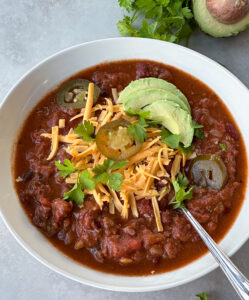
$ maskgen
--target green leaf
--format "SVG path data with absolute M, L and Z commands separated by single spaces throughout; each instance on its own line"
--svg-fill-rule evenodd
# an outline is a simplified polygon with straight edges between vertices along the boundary
M 117 26 L 117 27 L 119 31 L 122 36 L 128 35 L 132 35 L 133 37 L 134 31 L 135 33 L 134 29 L 131 24 L 132 24 L 130 17 L 126 16 L 123 19 L 123 20 L 118 21 Z
M 167 129 L 163 128 L 161 131 L 161 141 L 166 144 L 171 148 L 173 149 L 177 149 L 179 145 L 181 137 L 181 135 L 175 134 L 170 133 Z
M 139 124 L 133 124 L 127 127 L 127 133 L 131 135 L 135 140 L 141 143 L 145 141 L 147 138 L 146 130 L 145 130 L 144 126 L 143 126 Z
M 172 200 L 168 203 L 174 206 L 172 207 L 175 209 L 181 208 L 185 208 L 185 206 L 184 201 L 192 198 L 194 186 L 190 187 L 187 191 L 186 189 L 189 183 L 188 179 L 180 173 L 179 174 L 176 180 L 172 179 L 173 188 L 174 186 L 175 196 L 171 199 Z
M 95 183 L 102 182 L 100 183 L 107 184 L 109 179 L 109 174 L 106 172 L 103 173 L 98 175 L 96 174 L 94 177 Z
M 84 194 L 79 183 L 76 183 L 73 188 L 64 194 L 64 200 L 73 201 L 78 205 L 79 205 L 83 204 L 84 200 Z
M 206 293 L 200 293 L 202 294 L 197 294 L 196 297 L 197 297 L 201 300 L 208 300 Z
M 59 173 L 61 177 L 65 178 L 66 177 L 72 173 L 75 172 L 74 166 L 73 165 L 69 159 L 64 159 L 64 165 L 63 165 L 57 161 L 55 161 L 56 168 L 57 167 L 60 171 Z
M 156 4 L 154 0 L 137 0 L 136 3 L 136 7 L 141 10 L 141 11 L 146 13 L 147 12 L 151 10 Z
M 185 188 L 188 186 L 189 182 L 188 178 L 185 176 L 180 172 L 179 171 L 178 178 L 179 185 Z
M 99 182 L 104 183 L 102 184 L 107 184 L 110 189 L 118 191 L 120 190 L 120 185 L 121 185 L 123 181 L 122 174 L 118 173 L 109 173 L 108 171 L 120 169 L 125 167 L 128 163 L 128 161 L 115 161 L 108 159 L 106 159 L 103 164 L 104 165 L 98 165 L 95 169 L 94 167 L 93 171 L 95 174 L 94 179 L 96 183 Z
M 132 0 L 118 0 L 120 7 L 123 7 L 129 12 L 132 10 L 133 2 Z
M 219 143 L 220 148 L 221 146 L 222 151 L 226 151 L 227 149 L 226 145 L 222 143 Z
M 155 22 L 150 24 L 145 20 L 144 21 L 143 19 L 142 26 L 138 32 L 140 37 L 148 38 L 152 38 L 152 40 L 155 36 L 155 32 L 158 25 L 158 22 Z
M 194 121 L 192 121 L 192 125 L 194 129 L 194 136 L 195 136 L 200 139 L 203 139 L 204 138 L 204 134 L 202 129 L 203 127 L 203 125 L 199 124 Z
M 171 0 L 156 0 L 157 3 L 165 7 L 168 6 L 168 5 L 170 1 Z
M 145 14 L 146 18 L 151 19 L 158 19 L 156 18 L 160 19 L 162 15 L 163 11 L 163 7 L 160 5 L 161 6 L 156 6 L 154 7 Z
M 178 148 L 182 153 L 186 155 L 186 154 L 191 153 L 193 153 L 193 146 L 192 145 L 188 147 L 185 147 L 181 144 L 179 144 Z
M 118 173 L 113 173 L 109 175 L 109 180 L 108 184 L 109 188 L 113 190 L 120 191 L 120 187 L 123 182 L 122 174 Z
M 75 129 L 75 133 L 81 137 L 83 137 L 83 140 L 88 141 L 93 141 L 96 139 L 93 137 L 94 133 L 94 127 L 92 123 L 90 121 L 86 120 L 85 120 L 83 124 L 79 124 Z
M 183 8 L 182 9 L 183 16 L 187 19 L 191 19 L 193 16 L 192 11 L 189 9 L 191 8 L 185 7 Z
M 110 161 L 112 162 L 109 166 L 107 170 L 115 170 L 123 168 L 128 164 L 128 161 Z
M 92 178 L 91 174 L 88 170 L 84 170 L 86 171 L 81 172 L 79 178 L 79 182 L 82 188 L 90 190 L 93 190 L 95 187 L 95 183 L 93 179 Z

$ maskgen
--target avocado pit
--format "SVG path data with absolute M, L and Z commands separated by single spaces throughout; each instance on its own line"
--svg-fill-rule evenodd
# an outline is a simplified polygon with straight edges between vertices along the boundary
M 225 24 L 234 24 L 238 22 L 244 18 L 249 11 L 249 0 L 218 0 L 220 1 L 214 0 L 206 0 L 206 6 L 209 12 L 212 16 L 215 19 L 219 22 Z

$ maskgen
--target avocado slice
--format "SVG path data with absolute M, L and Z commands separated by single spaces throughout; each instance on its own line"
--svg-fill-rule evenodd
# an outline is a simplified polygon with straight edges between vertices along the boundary
M 232 24 L 228 24 L 222 23 L 215 19 L 211 14 L 208 9 L 206 5 L 206 0 L 193 0 L 193 7 L 194 17 L 196 21 L 204 32 L 214 37 L 226 37 L 234 35 L 236 35 L 240 32 L 248 28 L 249 26 L 249 13 L 246 14 L 241 20 L 237 22 Z
M 193 139 L 194 131 L 192 124 L 192 119 L 190 114 L 184 110 L 177 104 L 173 102 L 162 100 L 158 100 L 147 106 L 142 110 L 150 112 L 150 118 L 155 121 L 161 122 L 163 126 L 167 128 L 171 133 L 176 134 L 180 134 L 181 136 L 180 142 L 182 142 L 185 147 L 189 147 L 191 144 Z
M 185 102 L 186 106 L 190 112 L 190 107 L 187 99 L 183 93 L 174 85 L 162 79 L 150 77 L 146 78 L 144 78 L 133 81 L 121 92 L 119 98 L 117 102 L 125 104 L 126 100 L 127 102 L 127 97 L 132 94 L 136 91 L 138 90 L 142 90 L 154 88 L 162 89 L 172 93 L 176 96 L 177 96 L 184 102 Z
M 179 105 L 182 109 L 189 113 L 190 113 L 189 107 L 186 105 L 184 101 L 174 94 L 166 90 L 154 88 L 149 88 L 147 89 L 137 90 L 127 96 L 123 105 L 124 110 L 127 111 L 130 109 L 134 112 L 136 113 L 137 112 L 142 108 L 154 102 L 155 101 L 163 99 L 166 101 L 170 101 L 175 103 Z

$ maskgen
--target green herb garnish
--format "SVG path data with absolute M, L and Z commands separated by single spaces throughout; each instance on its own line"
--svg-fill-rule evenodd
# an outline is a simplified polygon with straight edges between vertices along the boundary
M 196 297 L 197 297 L 201 300 L 208 300 L 206 293 L 200 293 L 202 294 L 197 294 Z
M 95 182 L 92 177 L 90 172 L 87 170 L 78 173 L 77 183 L 75 184 L 73 188 L 64 194 L 64 200 L 73 201 L 77 204 L 79 205 L 83 204 L 85 195 L 83 191 L 83 189 L 93 190 L 95 187 Z
M 204 138 L 204 134 L 202 129 L 203 127 L 203 125 L 199 124 L 194 121 L 192 121 L 192 123 L 194 130 L 194 136 L 195 136 L 200 139 L 203 139 Z
M 193 186 L 191 187 L 187 190 L 187 186 L 189 185 L 189 182 L 186 176 L 185 176 L 181 173 L 179 173 L 177 178 L 175 181 L 173 178 L 172 183 L 174 188 L 175 194 L 175 196 L 171 199 L 172 200 L 168 203 L 173 205 L 174 209 L 183 208 L 185 208 L 184 200 L 191 199 L 192 197 L 194 187 Z
M 94 128 L 93 124 L 89 121 L 88 120 L 84 120 L 83 124 L 79 124 L 75 129 L 75 133 L 82 137 L 84 141 L 93 141 L 95 140 L 94 135 Z
M 64 198 L 62 199 L 69 201 L 73 201 L 78 205 L 79 205 L 83 204 L 85 195 L 79 182 L 75 183 L 74 187 L 70 190 L 64 194 Z
M 73 165 L 69 159 L 64 159 L 64 165 L 59 162 L 60 161 L 55 161 L 56 168 L 57 167 L 60 171 L 59 173 L 61 177 L 65 178 L 66 177 L 72 173 L 75 172 L 74 166 Z
M 222 151 L 226 151 L 227 149 L 226 145 L 222 143 L 219 143 L 219 145 L 222 150 Z
M 186 155 L 186 154 L 193 153 L 193 145 L 189 146 L 190 147 L 185 147 L 181 144 L 179 144 L 178 148 L 182 153 Z
M 83 203 L 84 199 L 84 194 L 83 189 L 86 189 L 91 190 L 95 188 L 95 183 L 91 176 L 91 173 L 87 170 L 86 170 L 82 172 L 78 172 L 77 183 L 75 183 L 75 184 L 71 190 L 67 191 L 64 195 L 64 200 L 73 201 L 77 204 L 80 205 Z M 63 165 L 57 161 L 55 161 L 55 164 L 60 171 L 60 173 L 59 171 L 60 176 L 64 178 L 73 173 L 76 172 L 76 171 L 73 165 L 69 159 L 65 159 L 64 161 L 64 165 Z
M 135 37 L 140 37 L 156 39 L 172 42 L 179 43 L 184 39 L 187 43 L 194 27 L 193 16 L 191 9 L 191 0 L 118 0 L 120 6 L 124 8 L 129 13 L 133 13 L 132 16 L 125 15 L 124 18 L 117 23 L 117 28 L 122 36 L 127 35 Z
M 106 159 L 103 164 L 104 165 L 99 165 L 92 170 L 95 174 L 94 179 L 96 183 L 100 182 L 107 185 L 110 189 L 118 191 L 120 190 L 120 187 L 123 181 L 122 174 L 118 173 L 110 173 L 111 170 L 116 170 L 122 168 L 124 168 L 128 163 L 128 161 L 115 161 L 108 159 Z
M 161 141 L 169 146 L 170 148 L 175 149 L 179 147 L 180 139 L 181 139 L 181 135 L 175 134 L 170 133 L 167 129 L 163 128 L 161 131 Z
M 131 135 L 135 140 L 141 143 L 145 141 L 147 138 L 147 136 L 145 128 L 149 126 L 145 120 L 149 118 L 150 112 L 148 111 L 144 111 L 140 110 L 136 113 L 135 114 L 132 110 L 128 110 L 127 112 L 126 110 L 126 114 L 132 116 L 137 116 L 138 118 L 139 123 L 130 125 L 127 129 L 127 133 Z

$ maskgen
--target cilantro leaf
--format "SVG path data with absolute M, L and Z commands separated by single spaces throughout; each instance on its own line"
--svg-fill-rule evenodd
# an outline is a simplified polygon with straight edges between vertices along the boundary
M 132 0 L 118 0 L 120 7 L 124 7 L 129 13 L 131 11 L 133 2 Z
M 150 111 L 144 111 L 140 109 L 139 111 L 135 113 L 132 109 L 129 108 L 126 112 L 127 115 L 132 116 L 138 116 L 145 119 L 149 119 L 150 115 Z
M 72 189 L 65 193 L 63 198 L 64 200 L 73 201 L 78 205 L 84 204 L 83 203 L 85 194 L 84 196 L 84 194 L 82 190 L 81 185 L 77 182 Z
M 200 293 L 202 294 L 197 294 L 196 297 L 197 297 L 201 300 L 208 300 L 206 293 Z
M 179 144 L 178 149 L 184 154 L 193 153 L 193 146 L 192 145 L 188 147 L 185 147 L 181 144 Z
M 95 182 L 92 178 L 91 173 L 87 170 L 78 173 L 77 184 L 76 182 L 72 189 L 66 192 L 63 199 L 69 201 L 73 201 L 78 205 L 79 205 L 83 204 L 85 195 L 83 191 L 83 189 L 86 189 L 91 190 L 95 188 Z
M 95 183 L 93 179 L 92 178 L 91 174 L 88 170 L 84 170 L 86 171 L 81 172 L 79 176 L 79 182 L 82 188 L 90 190 L 93 190 L 95 187 Z
M 137 124 L 133 124 L 127 127 L 127 133 L 131 135 L 137 141 L 141 143 L 148 138 L 147 137 L 147 136 L 145 128 L 151 126 L 156 123 L 153 121 L 147 121 L 147 118 L 148 120 L 150 116 L 150 112 L 148 111 L 139 110 L 139 111 L 135 113 L 130 109 L 126 111 L 126 114 L 132 116 L 138 116 L 138 120 L 140 122 Z
M 74 166 L 73 165 L 69 159 L 64 159 L 64 165 L 62 165 L 59 161 L 55 161 L 56 168 L 57 167 L 60 171 L 59 173 L 61 177 L 65 178 L 66 177 L 72 173 L 75 172 Z
M 109 160 L 107 170 L 116 170 L 122 168 L 124 168 L 128 163 L 128 161 L 115 161 Z M 105 161 L 107 161 L 106 159 Z M 104 163 L 105 165 L 105 162 Z
M 221 143 L 219 143 L 219 145 L 222 150 L 222 151 L 226 151 L 227 148 L 225 144 Z
M 170 148 L 175 149 L 179 147 L 180 139 L 181 139 L 181 135 L 175 134 L 170 133 L 167 129 L 163 128 L 161 131 L 161 141 L 169 146 Z
M 134 32 L 132 25 L 131 27 L 132 22 L 130 17 L 129 16 L 125 16 L 123 19 L 123 20 L 118 21 L 117 26 L 118 29 L 121 35 L 132 35 L 133 37 L 133 30 Z
M 93 124 L 89 121 L 85 119 L 83 124 L 79 124 L 75 129 L 75 133 L 79 135 L 81 137 L 83 137 L 83 140 L 88 141 L 93 141 L 96 139 L 93 137 L 94 133 L 94 128 Z
M 145 141 L 147 138 L 147 136 L 146 131 L 144 126 L 139 124 L 133 124 L 129 126 L 128 125 L 127 132 L 128 134 L 132 135 L 133 138 L 137 141 L 141 143 Z
M 184 200 L 191 199 L 192 197 L 194 187 L 193 186 L 186 190 L 187 187 L 189 182 L 187 178 L 180 173 L 179 174 L 176 180 L 174 179 L 172 180 L 173 188 L 174 186 L 175 195 L 168 204 L 172 204 L 174 209 L 183 208 L 185 208 Z
M 195 136 L 200 139 L 203 139 L 204 138 L 204 134 L 202 129 L 203 127 L 203 125 L 199 124 L 194 121 L 192 121 L 192 125 L 194 129 L 194 136 Z
M 104 172 L 100 174 L 96 174 L 94 177 L 94 179 L 96 183 L 100 182 L 104 184 L 107 184 L 109 180 L 109 174 L 106 172 Z
M 96 183 L 99 182 L 104 183 L 102 184 L 107 184 L 109 188 L 118 191 L 120 190 L 120 187 L 123 181 L 122 174 L 118 173 L 110 173 L 111 170 L 116 170 L 122 168 L 124 168 L 128 163 L 128 161 L 115 161 L 108 159 L 106 159 L 103 164 L 104 165 L 99 165 L 92 170 L 95 174 L 94 179 Z
M 113 173 L 109 175 L 109 180 L 108 184 L 109 188 L 113 190 L 120 191 L 120 187 L 123 182 L 122 174 L 118 173 Z

